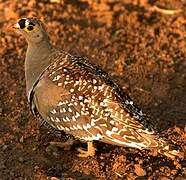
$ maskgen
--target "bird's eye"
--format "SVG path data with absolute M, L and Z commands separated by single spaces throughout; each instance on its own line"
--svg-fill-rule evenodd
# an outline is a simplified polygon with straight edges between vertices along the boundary
M 26 20 L 25 19 L 21 19 L 21 21 L 20 19 L 18 23 L 20 27 L 22 29 L 26 28 L 25 27 L 25 22 Z
M 27 28 L 28 31 L 30 31 L 34 29 L 35 28 L 31 25 L 30 24 Z

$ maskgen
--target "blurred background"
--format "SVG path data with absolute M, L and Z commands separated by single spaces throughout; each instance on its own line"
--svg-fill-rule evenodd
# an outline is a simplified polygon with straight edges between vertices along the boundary
M 186 12 L 186 0 L 180 0 L 83 0 L 14 0 L 0 0 L 0 179 L 4 180 L 15 179 L 49 179 L 53 180 L 64 179 L 137 179 L 158 179 L 167 180 L 171 178 L 186 179 L 186 161 L 171 161 L 160 155 L 152 152 L 120 147 L 97 143 L 98 154 L 94 157 L 88 158 L 81 158 L 77 157 L 76 147 L 69 151 L 48 146 L 50 141 L 65 141 L 65 134 L 57 135 L 42 125 L 30 113 L 25 92 L 24 67 L 24 59 L 27 46 L 26 41 L 16 33 L 10 30 L 11 25 L 23 17 L 39 17 L 44 23 L 54 45 L 71 53 L 87 57 L 93 62 L 99 65 L 115 79 L 146 114 L 151 117 L 151 121 L 156 129 L 164 136 L 180 147 L 185 153 L 186 149 Z

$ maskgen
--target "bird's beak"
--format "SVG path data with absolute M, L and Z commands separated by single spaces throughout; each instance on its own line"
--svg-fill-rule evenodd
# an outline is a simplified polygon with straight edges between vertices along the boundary
M 19 32 L 17 30 L 21 29 L 20 28 L 19 24 L 17 22 L 16 24 L 12 24 L 6 27 L 5 28 L 6 31 L 9 32 L 16 32 L 14 31 Z
M 12 28 L 15 29 L 20 29 L 20 25 L 17 23 L 13 25 Z

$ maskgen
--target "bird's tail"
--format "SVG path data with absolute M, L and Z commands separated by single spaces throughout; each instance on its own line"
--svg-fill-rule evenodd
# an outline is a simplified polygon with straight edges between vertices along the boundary
M 177 157 L 182 158 L 180 159 L 184 158 L 184 153 L 179 151 L 180 150 L 176 150 L 172 148 L 174 147 L 166 141 L 161 138 L 159 138 L 158 141 L 158 146 L 157 151 L 161 154 L 167 156 L 168 158 L 175 159 Z

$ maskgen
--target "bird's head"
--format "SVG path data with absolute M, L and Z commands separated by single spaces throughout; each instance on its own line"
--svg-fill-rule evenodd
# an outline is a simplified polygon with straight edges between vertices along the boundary
M 12 27 L 17 30 L 17 32 L 21 34 L 25 37 L 28 42 L 34 43 L 38 43 L 42 41 L 44 39 L 46 39 L 47 35 L 45 28 L 42 22 L 39 20 L 35 18 L 23 18 L 19 20 L 19 21 Z

